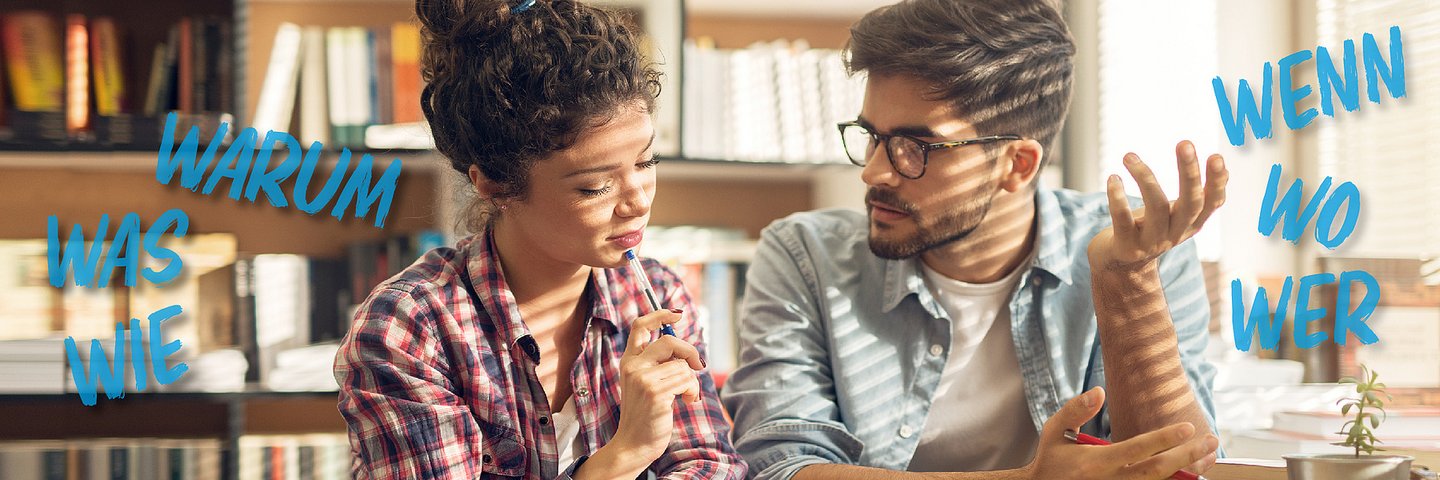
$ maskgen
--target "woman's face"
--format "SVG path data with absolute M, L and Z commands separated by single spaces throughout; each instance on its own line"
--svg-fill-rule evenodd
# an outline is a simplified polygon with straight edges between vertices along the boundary
M 639 244 L 648 221 L 656 183 L 654 152 L 652 148 L 655 132 L 650 115 L 638 104 L 625 108 L 607 124 L 582 132 L 573 146 L 536 162 L 530 172 L 528 193 L 522 197 L 508 201 L 499 221 L 511 236 L 527 245 L 532 252 L 556 261 L 608 268 L 625 264 L 623 253 Z

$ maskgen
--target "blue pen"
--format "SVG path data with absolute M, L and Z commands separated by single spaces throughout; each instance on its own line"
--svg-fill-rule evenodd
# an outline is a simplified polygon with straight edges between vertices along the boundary
M 633 252 L 633 250 L 627 250 L 624 255 L 630 263 L 631 268 L 639 282 L 648 302 L 652 312 L 657 311 L 661 309 L 660 305 L 643 267 L 638 258 Z M 662 324 L 660 328 L 661 334 L 675 336 L 675 332 L 670 324 Z

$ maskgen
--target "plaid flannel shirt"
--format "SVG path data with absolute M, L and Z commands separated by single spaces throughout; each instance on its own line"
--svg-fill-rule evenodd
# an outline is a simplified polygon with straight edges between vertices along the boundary
M 501 272 L 489 233 L 464 239 L 454 248 L 433 249 L 409 268 L 378 286 L 361 306 L 336 358 L 335 375 L 340 386 L 339 409 L 348 422 L 354 478 L 454 479 L 497 478 L 549 479 L 571 477 L 587 457 L 615 435 L 620 417 L 620 363 L 631 321 L 649 308 L 629 268 L 595 269 L 587 288 L 591 302 L 586 329 L 599 328 L 602 334 L 586 335 L 571 378 L 582 447 L 573 465 L 558 465 L 558 448 L 548 400 L 535 371 L 542 353 L 520 317 L 517 304 Z M 706 371 L 699 374 L 703 401 L 692 405 L 676 400 L 673 437 L 667 451 L 648 468 L 662 479 L 743 478 L 747 469 L 728 441 L 729 424 L 723 415 L 711 375 Z M 683 308 L 686 313 L 674 327 L 679 337 L 705 351 L 690 299 L 676 274 L 652 259 L 642 262 L 664 308 Z M 467 271 L 475 300 L 467 290 Z

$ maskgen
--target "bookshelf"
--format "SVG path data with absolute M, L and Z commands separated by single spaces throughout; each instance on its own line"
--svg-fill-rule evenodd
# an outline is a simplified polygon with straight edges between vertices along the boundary
M 118 149 L 95 143 L 8 144 L 0 138 L 0 240 L 46 238 L 46 216 L 56 215 L 63 226 L 78 223 L 92 228 L 102 212 L 113 218 L 134 211 L 148 222 L 167 209 L 181 208 L 191 217 L 190 233 L 234 232 L 238 251 L 253 254 L 291 254 L 342 259 L 348 245 L 434 229 L 453 235 L 458 212 L 466 203 L 468 187 L 441 156 L 430 150 L 356 150 L 374 155 L 376 174 L 394 157 L 405 163 L 385 229 L 375 229 L 364 219 L 337 220 L 322 213 L 314 216 L 214 194 L 207 196 L 154 182 L 155 148 Z M 139 393 L 84 408 L 73 393 L 0 395 L 0 406 L 24 421 L 0 425 L 0 441 L 127 437 L 220 439 L 226 451 L 235 452 L 243 435 L 342 434 L 346 426 L 335 408 L 335 392 L 282 393 L 259 390 L 253 384 L 240 393 Z M 858 169 L 846 164 L 791 164 L 691 158 L 680 151 L 681 75 L 678 69 L 668 72 L 660 114 L 673 146 L 658 170 L 661 186 L 652 211 L 652 225 L 705 225 L 741 231 L 753 239 L 769 222 L 795 212 L 837 205 L 859 205 L 863 192 Z M 282 23 L 327 26 L 382 26 L 413 20 L 413 2 L 406 0 L 229 0 L 206 2 L 120 0 L 102 4 L 79 0 L 17 0 L 0 9 L 0 17 L 14 10 L 40 10 L 59 17 L 67 12 L 110 17 L 125 27 L 126 84 L 144 87 L 154 46 L 167 40 L 169 26 L 185 16 L 212 16 L 230 20 L 234 34 L 233 120 L 246 126 L 255 112 L 276 33 Z M 810 17 L 812 10 L 795 9 L 789 19 L 762 18 L 735 12 L 686 12 L 684 2 L 665 0 L 606 0 L 609 4 L 639 10 L 646 30 L 667 36 L 666 48 L 678 58 L 681 39 L 706 37 L 725 50 L 782 38 L 803 39 L 816 48 L 841 48 L 853 17 Z M 317 179 L 336 166 L 336 151 L 324 154 Z M 224 466 L 222 478 L 238 478 L 240 470 L 232 456 Z M 725 208 L 715 208 L 717 199 L 724 199 Z

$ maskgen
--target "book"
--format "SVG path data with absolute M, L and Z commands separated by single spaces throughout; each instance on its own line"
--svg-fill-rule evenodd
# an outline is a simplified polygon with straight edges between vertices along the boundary
M 90 54 L 96 112 L 97 116 L 114 116 L 121 113 L 126 99 L 124 72 L 121 62 L 119 41 L 114 20 L 108 17 L 98 17 L 91 20 L 90 37 Z
M 420 34 L 417 26 L 408 22 L 397 22 L 390 27 L 390 35 L 393 90 L 393 123 L 418 123 L 424 120 L 420 104 L 420 99 L 423 81 L 421 75 L 419 63 L 420 53 Z
M 175 86 L 176 92 L 176 99 L 175 108 L 184 113 L 195 113 L 194 96 L 195 73 L 196 65 L 194 22 L 191 17 L 182 17 L 177 24 L 177 39 L 178 43 L 176 56 L 177 66 Z
M 346 27 L 330 27 L 325 32 L 327 80 L 329 97 L 328 108 L 332 147 L 351 146 L 347 131 L 343 126 L 349 122 L 350 96 L 349 79 L 340 73 L 346 72 L 349 58 L 345 50 Z
M 145 100 L 141 111 L 148 116 L 157 116 L 163 102 L 160 98 L 162 94 L 167 69 L 166 58 L 168 47 L 166 43 L 161 43 L 154 47 L 151 59 L 151 66 L 147 83 Z
M 181 358 L 232 345 L 228 343 L 213 343 L 224 339 L 215 332 L 205 330 L 211 326 L 202 326 L 200 314 L 201 305 L 209 300 L 200 295 L 200 277 L 209 272 L 229 265 L 235 261 L 237 249 L 237 237 L 229 233 L 194 233 L 181 237 L 164 237 L 159 246 L 173 250 L 183 261 L 181 273 L 172 281 L 160 284 L 142 281 L 131 289 L 130 308 L 131 317 L 139 320 L 144 333 L 149 331 L 148 315 L 171 305 L 181 305 L 182 313 L 165 321 L 161 327 L 165 341 L 178 340 L 182 342 Z M 141 267 L 161 271 L 169 264 L 157 262 L 146 255 L 140 262 Z
M 1288 475 L 1284 461 L 1244 458 L 1222 458 L 1217 460 L 1216 464 L 1208 471 L 1204 475 L 1208 478 L 1219 480 L 1288 480 Z
M 394 122 L 394 96 L 392 36 L 387 26 L 373 27 L 369 32 L 373 47 L 372 67 L 373 91 L 372 99 L 375 103 L 373 108 L 374 112 L 373 124 L 389 124 Z
M 278 28 L 260 92 L 255 112 L 252 118 L 252 124 L 262 140 L 268 131 L 288 132 L 295 99 L 296 87 L 299 76 L 299 66 L 302 34 L 299 26 L 293 23 L 284 22 Z
M 3 49 L 14 105 L 18 111 L 45 112 L 61 112 L 64 104 L 65 77 L 61 44 L 61 32 L 51 15 L 37 11 L 16 11 L 0 16 L 0 45 Z
M 263 254 L 254 256 L 253 262 L 255 317 L 255 345 L 258 352 L 260 382 L 265 383 L 276 363 L 276 357 L 280 351 L 304 346 L 310 344 L 310 307 L 309 262 L 305 256 L 287 254 Z
M 309 148 L 312 143 L 317 142 L 324 144 L 330 143 L 330 107 L 328 100 L 327 86 L 331 80 L 327 77 L 326 32 L 321 26 L 306 26 L 302 31 L 302 43 L 299 104 L 300 112 L 300 123 L 297 138 L 303 148 Z
M 55 312 L 61 292 L 49 283 L 48 268 L 48 243 L 44 240 L 0 240 L 0 304 L 5 307 L 0 316 L 3 320 L 4 328 L 0 328 L 0 340 L 38 338 L 44 337 L 57 330 Z M 73 285 L 73 280 L 66 283 Z
M 65 36 L 66 88 L 65 99 L 66 131 L 72 138 L 90 129 L 90 52 L 87 21 L 82 14 L 68 14 L 66 18 Z
M 1440 441 L 1440 407 L 1391 407 L 1386 409 L 1383 421 L 1379 427 L 1373 429 L 1377 437 L 1387 441 L 1413 439 L 1427 439 Z M 1349 417 L 1341 415 L 1339 411 L 1284 411 L 1275 413 L 1272 430 L 1310 436 L 1342 438 L 1339 433 Z

